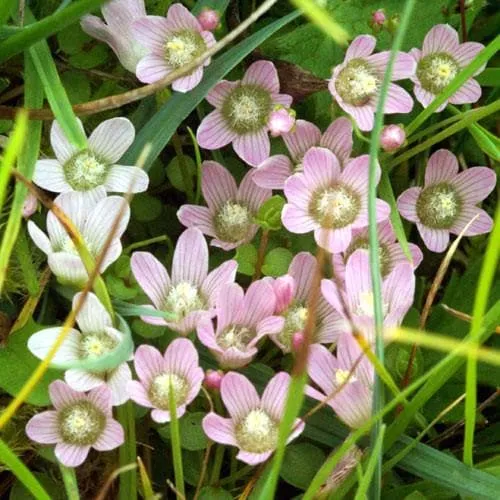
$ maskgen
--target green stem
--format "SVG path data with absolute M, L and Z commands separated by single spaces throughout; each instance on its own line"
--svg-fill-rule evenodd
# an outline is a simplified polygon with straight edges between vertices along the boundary
M 119 454 L 120 468 L 135 463 L 137 455 L 134 408 L 130 401 L 118 407 L 117 406 L 118 419 L 124 429 L 125 435 L 125 439 L 124 443 L 119 449 Z M 123 472 L 120 477 L 119 500 L 137 500 L 137 474 L 135 468 L 134 470 Z
M 157 243 L 165 242 L 169 243 L 169 248 L 172 244 L 172 243 L 168 235 L 164 234 L 166 235 L 161 235 L 144 240 L 132 243 L 123 250 L 123 254 L 128 254 L 137 249 Z
M 175 400 L 175 391 L 173 388 L 172 383 L 170 383 L 169 392 L 169 409 L 171 421 L 170 422 L 170 431 L 172 454 L 174 467 L 175 483 L 177 496 L 180 500 L 185 498 L 185 493 L 183 469 L 182 454 L 180 435 L 179 424 L 177 414 L 177 408 Z
M 77 480 L 74 468 L 65 467 L 61 463 L 59 466 L 66 492 L 67 498 L 69 500 L 79 500 L 80 498 Z
M 22 272 L 27 291 L 30 296 L 34 297 L 38 294 L 40 289 L 37 274 L 37 270 L 34 264 L 25 230 L 21 229 L 19 232 L 15 245 L 15 254 Z
M 184 188 L 187 198 L 188 202 L 192 203 L 194 199 L 193 196 L 192 184 L 189 173 L 188 167 L 184 157 L 181 141 L 177 133 L 174 133 L 172 137 L 172 143 L 178 159 L 178 164 L 181 175 L 183 180 Z
M 250 474 L 254 467 L 250 466 L 245 466 L 235 472 L 229 476 L 222 479 L 219 483 L 220 486 L 231 483 L 234 483 L 241 478 L 242 478 Z
M 199 203 L 201 196 L 202 172 L 202 160 L 199 146 L 197 142 L 196 137 L 191 128 L 187 127 L 188 132 L 191 138 L 195 152 L 195 156 L 197 168 L 196 189 L 194 203 L 197 204 Z
M 426 136 L 459 120 L 467 114 L 465 113 L 460 116 L 452 116 L 446 119 L 432 125 L 423 130 L 418 133 L 413 134 L 409 137 L 407 141 L 406 146 L 421 139 Z M 472 113 L 476 111 L 477 110 L 473 110 Z
M 216 445 L 215 457 L 209 484 L 213 486 L 218 484 L 224 456 L 225 447 L 222 445 Z

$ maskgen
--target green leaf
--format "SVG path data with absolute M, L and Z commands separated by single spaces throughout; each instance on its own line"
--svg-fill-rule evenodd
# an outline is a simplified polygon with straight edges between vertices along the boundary
M 197 168 L 195 161 L 191 157 L 186 155 L 182 155 L 183 161 L 183 165 L 182 167 L 178 157 L 173 158 L 171 162 L 167 165 L 166 170 L 166 175 L 173 187 L 182 192 L 185 192 L 185 186 L 181 172 L 181 168 L 187 168 L 188 172 L 190 178 L 195 177 Z
M 109 50 L 107 46 L 102 44 L 92 46 L 89 50 L 84 50 L 70 56 L 69 59 L 69 63 L 76 68 L 83 69 L 91 69 L 96 67 L 106 62 L 108 58 L 109 54 Z
M 477 144 L 482 151 L 491 158 L 495 161 L 500 161 L 500 139 L 493 134 L 477 123 L 474 123 L 470 125 L 469 124 L 468 129 Z
M 234 257 L 238 264 L 238 272 L 245 275 L 249 276 L 253 276 L 255 272 L 255 267 L 257 260 L 258 255 L 257 250 L 252 244 L 245 244 L 240 246 L 236 249 L 236 253 L 235 257 Z
M 286 449 L 282 467 L 280 474 L 281 478 L 291 485 L 303 490 L 307 488 L 315 474 L 325 460 L 325 454 L 321 449 L 309 443 L 290 444 Z
M 151 150 L 144 167 L 147 171 L 165 147 L 180 124 L 204 98 L 210 89 L 226 75 L 233 68 L 270 36 L 298 16 L 299 12 L 293 12 L 269 24 L 224 53 L 224 55 L 219 57 L 206 68 L 202 82 L 193 90 L 185 94 L 175 93 L 148 122 L 139 132 L 134 143 L 121 161 L 125 164 L 134 164 L 147 144 L 151 144 Z
M 140 193 L 135 195 L 131 203 L 131 214 L 134 219 L 140 222 L 150 222 L 156 219 L 161 215 L 163 208 L 161 201 L 154 197 L 146 193 Z
M 60 49 L 68 55 L 72 55 L 81 52 L 85 44 L 92 40 L 92 38 L 82 30 L 79 22 L 73 24 L 62 30 L 57 34 L 57 38 Z
M 137 287 L 129 287 L 122 279 L 110 274 L 106 274 L 105 279 L 106 285 L 111 296 L 117 298 L 121 300 L 130 300 L 137 296 L 139 291 Z
M 17 4 L 17 0 L 3 0 L 0 4 L 0 26 L 1 26 L 6 23 L 15 7 Z
M 206 486 L 201 489 L 198 498 L 201 500 L 232 500 L 233 496 L 226 490 L 220 487 Z
M 88 101 L 91 95 L 91 88 L 89 79 L 77 71 L 67 71 L 61 75 L 61 81 L 66 91 L 71 104 L 76 104 Z
M 275 277 L 281 276 L 287 273 L 290 264 L 293 258 L 293 255 L 291 251 L 285 248 L 278 247 L 272 250 L 266 254 L 262 268 L 263 275 Z
M 500 68 L 486 68 L 481 74 L 475 77 L 479 84 L 484 87 L 496 87 L 500 86 Z
M 166 328 L 165 326 L 152 325 L 144 322 L 140 319 L 137 318 L 132 321 L 131 326 L 132 331 L 136 334 L 142 337 L 147 338 L 156 338 L 161 337 L 165 334 Z
M 193 413 L 188 413 L 179 419 L 179 423 L 181 446 L 184 449 L 191 451 L 205 450 L 208 444 L 208 439 L 203 431 L 201 423 L 206 413 L 200 412 Z M 169 441 L 170 439 L 170 425 L 168 424 L 158 428 L 158 432 L 162 438 Z
M 282 210 L 286 202 L 284 198 L 279 195 L 274 195 L 263 203 L 256 215 L 254 219 L 256 223 L 266 230 L 277 231 L 282 228 L 281 217 Z
M 25 326 L 8 337 L 8 341 L 6 347 L 0 349 L 0 366 L 2 367 L 0 378 L 0 387 L 8 393 L 15 396 L 23 386 L 38 365 L 40 361 L 31 354 L 27 347 L 27 341 L 32 334 L 44 328 L 30 319 Z M 26 401 L 30 404 L 38 406 L 46 406 L 50 404 L 50 400 L 48 394 L 48 385 L 53 381 L 61 377 L 62 373 L 55 370 L 49 369 L 39 383 L 27 398 Z

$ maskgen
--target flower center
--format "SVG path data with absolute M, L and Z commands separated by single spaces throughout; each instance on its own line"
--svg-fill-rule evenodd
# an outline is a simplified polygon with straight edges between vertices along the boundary
M 368 100 L 377 93 L 380 83 L 380 79 L 376 73 L 364 59 L 353 59 L 347 63 L 345 67 L 340 72 L 335 82 L 335 86 L 338 93 L 343 100 L 349 104 L 356 106 L 361 106 L 367 103 Z
M 98 333 L 91 333 L 82 336 L 79 347 L 79 354 L 81 359 L 94 358 L 100 357 L 110 352 L 118 345 L 118 341 L 103 331 Z
M 71 187 L 77 191 L 84 191 L 93 189 L 98 186 L 104 184 L 109 167 L 110 166 L 100 159 L 89 150 L 85 150 L 77 153 L 64 164 L 63 168 L 66 180 Z
M 379 243 L 379 255 L 380 267 L 382 276 L 389 274 L 392 269 L 392 265 L 390 253 L 387 245 Z M 356 250 L 361 249 L 369 250 L 369 241 L 367 237 L 358 237 L 353 240 L 351 244 L 348 248 L 345 253 L 345 263 L 348 259 Z
M 200 310 L 204 310 L 206 307 L 206 303 L 204 299 L 201 295 L 198 288 L 190 283 L 185 281 L 184 281 L 171 288 L 165 302 L 164 309 L 175 314 L 179 320 L 183 318 L 193 311 Z
M 347 370 L 339 369 L 337 369 L 335 373 L 335 381 L 338 386 L 349 383 L 354 382 L 357 380 L 354 374 Z
M 164 372 L 156 376 L 152 381 L 149 388 L 148 394 L 151 401 L 157 408 L 167 411 L 169 410 L 169 405 L 170 389 L 172 388 L 176 407 L 182 405 L 186 399 L 190 388 L 186 378 L 173 373 Z
M 223 104 L 221 111 L 230 128 L 240 135 L 257 131 L 266 126 L 269 115 L 272 109 L 272 101 L 270 93 L 261 87 L 254 85 L 239 85 L 228 95 Z
M 251 212 L 245 205 L 231 201 L 226 201 L 216 216 L 214 221 L 217 237 L 223 241 L 236 243 L 246 237 L 251 227 L 253 218 Z
M 197 31 L 186 29 L 172 34 L 167 37 L 164 50 L 164 56 L 168 65 L 176 69 L 188 64 L 202 54 L 206 49 L 205 41 Z
M 241 449 L 255 453 L 263 453 L 275 449 L 278 437 L 278 425 L 263 409 L 254 409 L 248 413 L 246 417 L 236 426 L 235 432 L 237 441 Z
M 450 185 L 446 183 L 441 183 L 426 188 L 421 192 L 416 204 L 416 209 L 418 217 L 425 226 L 435 229 L 448 229 L 454 224 L 461 209 L 462 203 L 455 189 Z
M 372 292 L 367 291 L 359 293 L 359 303 L 356 309 L 355 314 L 362 316 L 374 317 L 374 297 Z M 389 308 L 389 304 L 383 301 L 382 306 L 383 317 L 385 317 L 387 313 Z
M 454 78 L 460 69 L 458 64 L 453 57 L 446 53 L 434 53 L 426 56 L 421 59 L 418 64 L 416 73 L 420 83 L 424 89 L 436 95 L 440 93 Z
M 221 348 L 226 349 L 233 347 L 241 351 L 246 350 L 248 344 L 255 336 L 255 332 L 251 329 L 244 326 L 232 325 L 218 335 L 217 339 L 217 343 Z
M 106 423 L 106 418 L 103 412 L 87 401 L 79 401 L 66 407 L 60 411 L 58 415 L 59 423 L 59 431 L 64 442 L 69 444 L 78 445 L 91 445 L 95 443 L 103 431 Z
M 286 347 L 287 352 L 291 350 L 291 346 L 293 334 L 304 330 L 308 316 L 308 309 L 301 304 L 295 304 L 288 308 L 284 313 L 285 323 L 283 329 L 278 336 L 279 341 Z
M 344 185 L 337 185 L 325 189 L 321 189 L 314 194 L 310 206 L 310 213 L 320 224 L 323 228 L 336 229 L 345 227 L 353 223 L 360 211 L 361 203 L 358 195 Z

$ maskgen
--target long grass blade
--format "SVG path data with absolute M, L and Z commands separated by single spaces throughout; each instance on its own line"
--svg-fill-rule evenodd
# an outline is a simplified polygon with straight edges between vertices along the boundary
M 4 25 L 9 18 L 13 9 L 14 9 L 17 4 L 17 0 L 3 0 L 0 4 L 0 26 Z
M 136 465 L 137 456 L 136 445 L 135 413 L 132 402 L 130 401 L 118 407 L 118 419 L 124 429 L 125 435 L 125 440 L 123 444 L 119 449 L 120 469 L 123 471 L 120 476 L 119 500 L 135 500 L 137 497 L 137 472 L 135 467 L 129 468 L 132 465 Z
M 59 466 L 65 489 L 68 500 L 79 500 L 80 498 L 78 484 L 74 467 L 73 469 L 60 464 Z
M 179 423 L 177 415 L 177 407 L 175 397 L 176 397 L 172 382 L 170 382 L 169 393 L 169 411 L 171 420 L 170 421 L 170 431 L 172 454 L 174 469 L 176 493 L 179 500 L 182 500 L 185 496 L 184 475 L 183 470 L 182 453 L 180 435 Z

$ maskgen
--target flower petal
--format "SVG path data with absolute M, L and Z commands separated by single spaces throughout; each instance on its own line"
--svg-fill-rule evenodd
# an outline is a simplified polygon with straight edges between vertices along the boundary
M 450 233 L 459 234 L 471 220 L 477 216 L 477 217 L 464 234 L 466 236 L 474 236 L 490 232 L 493 225 L 493 221 L 489 215 L 483 210 L 474 206 L 466 205 L 462 208 L 458 218 L 450 229 Z
M 26 426 L 26 433 L 29 438 L 34 441 L 43 444 L 54 444 L 62 440 L 59 434 L 59 424 L 58 413 L 55 411 L 45 411 L 33 416 L 28 422 Z
M 212 150 L 221 148 L 232 142 L 237 136 L 236 132 L 232 131 L 228 126 L 225 119 L 219 110 L 216 109 L 206 116 L 202 121 L 197 130 L 196 138 L 198 143 L 201 148 Z
M 391 80 L 394 81 L 411 78 L 415 74 L 416 68 L 416 63 L 415 59 L 412 55 L 402 52 L 398 52 L 394 62 L 394 65 L 392 71 Z M 382 75 L 385 73 L 390 55 L 390 51 L 385 51 L 369 56 L 367 60 L 371 66 L 375 67 L 377 71 Z
M 414 187 L 405 191 L 398 197 L 397 202 L 398 210 L 403 217 L 408 220 L 415 223 L 419 222 L 419 218 L 416 211 L 416 204 L 422 190 L 422 188 L 418 187 Z
M 149 177 L 141 168 L 130 166 L 114 165 L 111 168 L 106 178 L 105 187 L 108 192 L 127 193 L 140 193 L 147 190 L 149 183 Z
M 345 166 L 340 176 L 342 184 L 344 183 L 354 190 L 358 196 L 363 196 L 367 194 L 368 190 L 369 166 L 369 155 L 361 155 L 349 161 Z M 378 184 L 381 174 L 380 165 L 376 164 L 376 174 L 375 183 Z
M 50 137 L 51 146 L 58 160 L 62 166 L 74 155 L 79 151 L 77 147 L 69 142 L 63 130 L 57 121 L 55 119 L 51 126 Z M 77 118 L 78 125 L 84 133 L 83 126 L 81 120 Z
M 317 266 L 315 257 L 308 252 L 299 252 L 292 260 L 287 273 L 294 279 L 294 298 L 298 301 L 308 302 L 313 281 L 313 277 Z
M 164 266 L 150 252 L 134 252 L 131 259 L 131 269 L 134 276 L 139 285 L 157 308 L 161 309 L 166 299 L 171 283 L 168 273 Z
M 207 299 L 210 306 L 215 305 L 219 292 L 221 286 L 229 283 L 233 283 L 235 279 L 237 267 L 237 262 L 234 260 L 230 260 L 225 262 L 210 272 L 204 281 L 201 288 L 201 292 Z
M 91 447 L 87 445 L 83 446 L 69 444 L 61 442 L 57 444 L 54 451 L 57 459 L 64 465 L 67 467 L 78 467 L 84 462 L 87 457 Z
M 177 374 L 187 378 L 191 385 L 193 374 L 199 366 L 199 360 L 198 353 L 194 345 L 190 340 L 183 338 L 177 338 L 169 344 L 164 355 L 164 368 L 167 372 Z
M 126 388 L 130 399 L 139 405 L 148 408 L 154 408 L 154 406 L 151 402 L 149 398 L 148 393 L 146 389 L 140 382 L 134 380 L 130 380 L 127 384 Z
M 223 377 L 220 389 L 222 400 L 230 415 L 236 422 L 247 416 L 249 412 L 260 407 L 260 399 L 254 386 L 246 377 L 238 373 L 230 372 Z
M 154 83 L 164 78 L 172 71 L 167 64 L 163 56 L 152 54 L 148 54 L 141 59 L 137 65 L 136 70 L 136 75 L 139 80 L 144 83 Z
M 128 118 L 118 117 L 103 121 L 92 133 L 89 139 L 89 146 L 92 151 L 96 153 L 98 157 L 103 157 L 108 163 L 112 164 L 116 163 L 133 143 L 135 136 L 135 128 Z
M 86 395 L 78 392 L 72 389 L 64 382 L 60 380 L 56 380 L 49 385 L 49 391 L 50 399 L 52 403 L 56 410 L 60 410 L 71 404 L 73 404 L 84 399 L 86 399 Z
M 128 363 L 124 362 L 107 374 L 107 385 L 112 394 L 112 406 L 118 406 L 129 400 L 129 395 L 127 389 L 128 382 L 132 380 L 132 373 Z
M 205 235 L 213 237 L 215 236 L 215 229 L 213 223 L 213 217 L 210 211 L 207 207 L 202 206 L 185 204 L 181 206 L 177 213 L 177 217 L 182 224 L 187 227 L 195 227 L 201 230 Z
M 440 149 L 431 155 L 428 161 L 425 173 L 425 184 L 426 186 L 452 180 L 458 174 L 459 168 L 458 162 L 456 156 L 448 150 Z
M 249 85 L 256 85 L 261 87 L 273 94 L 278 93 L 279 91 L 279 80 L 277 71 L 273 63 L 269 61 L 257 61 L 250 65 L 242 79 L 242 84 Z
M 339 103 L 343 109 L 353 117 L 361 131 L 371 131 L 373 128 L 374 120 L 374 116 L 375 110 L 373 105 L 368 104 L 360 106 L 356 106 L 348 105 L 339 101 Z
M 401 113 L 409 113 L 413 108 L 413 100 L 409 93 L 401 87 L 391 82 L 389 85 L 386 102 L 385 101 L 384 114 Z
M 442 229 L 436 229 L 430 228 L 422 224 L 417 222 L 417 227 L 422 238 L 425 244 L 428 249 L 434 252 L 440 253 L 444 251 L 448 247 L 449 241 L 449 231 Z
M 494 188 L 496 183 L 496 174 L 492 169 L 485 167 L 472 167 L 458 174 L 452 181 L 453 186 L 458 190 L 462 203 L 474 205 L 485 199 L 490 194 Z
M 294 129 L 289 133 L 283 135 L 283 139 L 294 161 L 297 162 L 301 161 L 304 154 L 312 147 L 320 144 L 321 137 L 321 133 L 318 127 L 312 123 L 300 119 L 296 121 Z M 328 145 L 322 143 L 321 145 L 330 149 Z
M 347 49 L 345 57 L 345 62 L 355 58 L 362 58 L 370 56 L 375 49 L 376 41 L 376 37 L 369 35 L 360 35 L 355 38 L 351 43 Z
M 344 252 L 348 247 L 352 238 L 352 232 L 351 225 L 343 228 L 335 229 L 318 228 L 314 230 L 314 237 L 317 244 L 331 253 L 335 253 Z
M 152 378 L 153 378 L 165 369 L 165 364 L 164 359 L 160 352 L 155 348 L 151 346 L 143 344 L 138 347 L 134 356 L 134 364 L 135 370 L 142 384 L 148 387 Z
M 346 162 L 352 153 L 353 141 L 352 135 L 353 133 L 353 129 L 351 121 L 348 118 L 342 117 L 333 121 L 322 136 L 320 142 L 320 146 L 324 147 L 332 151 L 337 156 L 338 160 L 342 163 Z
M 63 168 L 58 160 L 46 159 L 36 161 L 35 170 L 33 174 L 33 182 L 43 189 L 53 192 L 58 192 L 56 193 L 71 191 L 73 190 L 69 184 L 67 183 Z
M 253 176 L 253 180 L 258 186 L 269 189 L 283 189 L 285 182 L 293 173 L 293 165 L 288 157 L 280 154 L 272 156 L 263 161 L 257 168 Z
M 283 208 L 282 213 L 282 223 L 288 231 L 298 234 L 304 234 L 309 232 L 318 227 L 318 223 L 303 209 L 287 203 Z
M 261 403 L 262 407 L 272 418 L 278 422 L 282 420 L 290 382 L 290 375 L 285 372 L 279 372 L 269 381 L 262 395 Z
M 101 377 L 91 372 L 85 370 L 79 369 L 70 369 L 65 371 L 64 377 L 65 381 L 70 387 L 76 391 L 81 392 L 85 392 L 105 384 L 105 380 Z
M 185 7 L 179 3 L 175 3 L 168 8 L 167 19 L 170 27 L 176 30 L 192 30 L 201 31 L 201 25 L 193 14 Z
M 30 220 L 27 225 L 28 232 L 35 245 L 47 255 L 52 253 L 52 247 L 51 243 L 49 239 L 44 232 L 40 230 L 36 224 Z
M 106 327 L 112 327 L 112 321 L 110 316 L 106 309 L 94 293 L 88 293 L 85 298 L 83 305 L 77 315 L 76 320 L 81 331 L 85 333 L 99 333 L 104 331 Z M 76 293 L 73 299 L 73 308 L 74 310 L 81 299 L 82 293 Z
M 202 189 L 203 195 L 207 204 L 212 211 L 219 211 L 226 201 L 236 199 L 238 190 L 234 178 L 228 170 L 217 162 L 211 161 L 205 161 L 202 165 Z
M 414 86 L 414 92 L 415 96 L 424 108 L 428 107 L 432 102 L 435 98 L 436 96 L 423 88 L 418 82 Z
M 252 212 L 257 213 L 263 203 L 272 196 L 272 190 L 258 186 L 254 181 L 254 177 L 256 170 L 251 169 L 243 178 L 238 189 L 237 200 L 245 203 Z
M 211 412 L 203 418 L 202 425 L 204 432 L 211 440 L 221 444 L 233 446 L 238 446 L 235 435 L 234 425 L 232 419 L 228 418 L 224 418 L 212 412 Z
M 476 42 L 466 42 L 461 44 L 454 52 L 453 56 L 454 58 L 462 68 L 468 65 L 477 55 L 480 51 L 484 49 L 484 45 L 480 43 Z M 484 68 L 482 68 L 474 74 L 480 73 Z
M 236 136 L 233 141 L 233 146 L 234 150 L 238 156 L 251 166 L 256 167 L 270 156 L 270 142 L 267 131 L 264 127 L 263 129 L 254 132 Z
M 449 98 L 449 102 L 453 104 L 463 104 L 474 103 L 478 101 L 481 96 L 482 92 L 481 87 L 477 81 L 473 79 L 467 80 L 454 95 Z
M 238 87 L 239 81 L 234 81 L 222 80 L 213 87 L 209 92 L 206 97 L 207 101 L 214 107 L 219 108 L 223 106 L 225 100 L 234 89 L 237 85 Z
M 244 297 L 243 306 L 243 313 L 240 318 L 241 323 L 244 325 L 255 325 L 260 321 L 268 316 L 272 315 L 274 311 L 276 300 L 272 286 L 267 281 L 259 280 L 252 283 L 249 287 Z
M 328 149 L 320 147 L 313 147 L 305 154 L 303 159 L 304 175 L 308 187 L 313 190 L 328 187 L 339 179 L 341 168 L 337 157 Z
M 184 231 L 178 239 L 174 252 L 172 267 L 172 285 L 175 286 L 182 282 L 187 282 L 196 286 L 201 286 L 208 273 L 208 246 L 202 233 L 198 228 L 189 228 Z
M 307 368 L 309 377 L 316 383 L 327 396 L 335 390 L 335 374 L 338 367 L 338 363 L 335 357 L 324 346 L 317 344 L 310 345 L 310 350 Z
M 442 52 L 452 54 L 458 49 L 459 44 L 458 33 L 450 26 L 446 24 L 435 25 L 426 35 L 423 44 L 422 51 L 422 55 L 425 56 L 429 54 Z
M 123 428 L 115 419 L 109 418 L 103 431 L 96 442 L 95 442 L 92 447 L 98 451 L 108 451 L 116 448 L 122 445 L 124 442 L 125 437 Z
M 217 301 L 217 332 L 221 332 L 234 321 L 234 319 L 240 315 L 243 308 L 244 293 L 242 287 L 235 283 L 231 283 L 223 286 L 220 288 L 220 292 Z
M 80 258 L 70 253 L 64 252 L 58 252 L 56 253 L 51 253 L 48 257 L 48 264 L 52 272 L 62 281 L 68 284 L 72 284 L 80 286 L 87 281 L 88 276 L 84 266 Z
M 203 77 L 203 68 L 198 66 L 194 71 L 187 75 L 179 78 L 173 81 L 172 85 L 172 89 L 178 92 L 185 93 L 193 89 L 199 84 Z
M 165 44 L 169 31 L 169 24 L 165 18 L 160 16 L 146 16 L 134 21 L 132 27 L 134 39 L 151 52 L 157 56 L 159 56 L 163 53 Z

